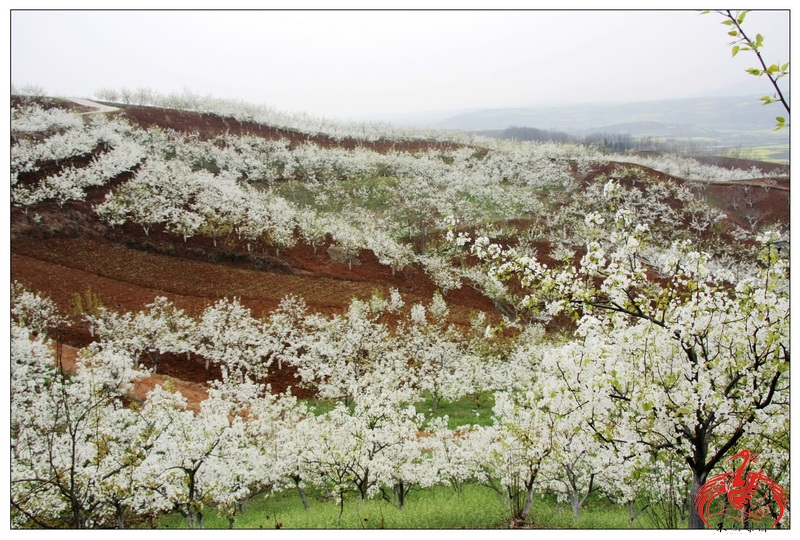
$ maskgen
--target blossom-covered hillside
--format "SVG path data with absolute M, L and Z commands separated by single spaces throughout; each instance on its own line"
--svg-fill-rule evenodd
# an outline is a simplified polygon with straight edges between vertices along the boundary
M 382 498 L 402 509 L 413 487 L 481 485 L 498 493 L 515 523 L 537 522 L 531 506 L 537 492 L 570 502 L 576 525 L 589 495 L 628 506 L 632 520 L 647 508 L 654 526 L 702 525 L 705 516 L 687 502 L 742 444 L 763 455 L 762 463 L 788 488 L 789 170 L 773 164 L 654 155 L 610 154 L 582 145 L 504 141 L 444 132 L 415 134 L 308 122 L 273 125 L 246 108 L 217 111 L 122 105 L 102 113 L 66 100 L 13 98 L 11 111 L 12 523 L 15 527 L 122 527 L 178 511 L 195 528 L 211 508 L 233 522 L 247 500 L 294 489 L 307 507 L 306 489 L 338 503 L 340 524 L 346 498 Z M 440 411 L 454 405 L 469 410 L 469 421 L 459 426 Z M 776 511 L 774 493 L 761 516 Z M 181 393 L 180 380 L 202 390 Z M 788 512 L 772 516 L 776 523 L 788 523 Z

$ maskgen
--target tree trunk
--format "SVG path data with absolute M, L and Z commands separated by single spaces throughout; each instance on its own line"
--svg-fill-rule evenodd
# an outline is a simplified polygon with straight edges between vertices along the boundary
M 579 522 L 582 505 L 579 494 L 576 492 L 570 493 L 570 498 L 571 506 L 573 510 L 574 518 L 574 523 L 576 524 Z
M 741 515 L 742 527 L 745 531 L 751 527 L 750 520 L 750 515 L 751 505 L 749 500 L 746 500 L 741 510 Z
M 392 487 L 394 503 L 400 511 L 404 509 L 404 507 L 406 498 L 410 490 L 411 485 L 407 485 L 402 481 L 397 481 Z
M 631 528 L 636 517 L 635 506 L 635 500 L 632 499 L 628 501 L 628 518 L 629 523 L 628 527 Z
M 202 514 L 198 509 L 194 507 L 194 503 L 190 503 L 186 513 L 187 529 L 204 529 L 203 523 Z
M 358 490 L 362 501 L 367 499 L 368 491 L 370 485 L 369 482 L 369 473 L 370 473 L 369 469 L 365 469 L 363 477 L 357 483 Z
M 155 351 L 151 351 L 151 359 L 153 367 L 153 375 L 157 374 L 158 360 L 158 352 L 154 350 Z
M 531 481 L 527 484 L 526 489 L 526 499 L 520 516 L 522 521 L 526 521 L 532 505 L 534 487 L 534 483 L 531 478 Z
M 643 508 L 636 512 L 635 505 L 636 500 L 632 499 L 628 501 L 628 504 L 629 528 L 632 528 L 634 522 L 638 516 L 648 508 L 650 504 L 646 504 Z
M 292 477 L 296 485 L 297 490 L 305 510 L 309 510 L 309 505 L 307 500 L 303 489 L 300 483 L 301 477 L 296 475 Z
M 696 496 L 701 486 L 705 483 L 707 476 L 707 472 L 703 472 L 701 473 L 694 470 L 692 472 L 692 485 L 689 497 L 689 514 L 688 525 L 690 529 L 705 529 L 705 524 L 702 519 L 694 502 Z
M 124 512 L 124 508 L 122 504 L 118 503 L 114 503 L 115 508 L 116 522 L 116 529 L 125 529 Z
M 196 475 L 197 469 L 186 471 L 188 475 L 188 498 L 189 502 L 186 506 L 186 512 L 187 528 L 192 529 L 202 529 L 203 527 L 202 513 L 200 511 L 198 503 L 195 500 Z
M 86 529 L 86 521 L 79 503 L 75 497 L 71 496 L 71 501 L 73 522 L 72 527 L 75 529 Z
M 341 525 L 341 521 L 344 509 L 344 491 L 340 491 L 339 494 L 339 511 L 337 521 L 337 525 L 340 529 Z

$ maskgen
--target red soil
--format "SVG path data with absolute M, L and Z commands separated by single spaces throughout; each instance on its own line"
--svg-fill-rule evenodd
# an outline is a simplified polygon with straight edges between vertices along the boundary
M 204 384 L 182 380 L 174 376 L 160 374 L 146 377 L 135 382 L 133 390 L 131 394 L 131 398 L 137 401 L 141 402 L 145 400 L 149 392 L 159 385 L 171 384 L 175 390 L 179 391 L 187 400 L 189 407 L 195 411 L 199 411 L 199 404 L 208 397 L 208 387 Z M 76 362 L 78 350 L 77 348 L 66 345 L 62 347 L 60 358 L 60 362 L 64 369 L 68 371 L 74 371 L 76 368 Z
M 369 298 L 376 289 L 388 296 L 389 287 L 399 289 L 408 306 L 418 302 L 429 302 L 436 288 L 421 268 L 413 267 L 393 275 L 390 268 L 380 265 L 372 252 L 362 252 L 352 269 L 328 256 L 325 244 L 314 251 L 308 244 L 281 251 L 278 258 L 271 246 L 255 246 L 252 253 L 233 238 L 220 239 L 216 247 L 210 238 L 194 237 L 185 242 L 178 236 L 168 234 L 157 227 L 146 236 L 141 227 L 130 225 L 113 230 L 102 224 L 91 209 L 108 192 L 108 186 L 89 191 L 86 201 L 68 202 L 61 209 L 52 201 L 31 207 L 27 213 L 16 207 L 11 210 L 11 279 L 54 299 L 63 314 L 73 314 L 72 326 L 63 330 L 63 342 L 70 347 L 84 347 L 92 341 L 87 328 L 74 314 L 75 296 L 90 290 L 108 307 L 119 312 L 140 310 L 157 296 L 165 296 L 194 317 L 222 297 L 238 297 L 257 317 L 269 314 L 288 293 L 304 298 L 311 312 L 342 313 L 353 298 Z M 327 146 L 370 146 L 379 151 L 398 150 L 411 151 L 444 145 L 422 141 L 365 143 L 352 140 L 340 141 L 207 115 L 152 108 L 122 106 L 124 116 L 144 127 L 156 125 L 177 130 L 199 132 L 204 139 L 223 133 L 260 135 L 269 138 L 289 138 L 294 144 L 308 141 Z M 159 374 L 138 383 L 134 398 L 141 399 L 152 386 L 169 378 L 180 381 L 180 387 L 194 405 L 204 396 L 204 383 L 220 376 L 217 368 L 206 370 L 201 358 L 166 355 L 159 361 Z M 500 317 L 491 301 L 467 285 L 449 293 L 446 299 L 455 323 L 466 324 L 472 312 L 485 311 L 493 318 Z M 760 188 L 755 210 L 769 213 L 771 218 L 788 224 L 788 180 L 767 191 Z M 734 191 L 743 189 L 738 186 L 711 185 L 708 192 L 736 222 L 744 223 L 743 208 L 733 209 Z M 298 384 L 291 366 L 284 365 L 284 369 L 271 375 L 268 380 L 277 392 Z M 65 348 L 64 360 L 74 359 L 74 349 Z M 594 170 L 593 175 L 611 171 L 613 164 Z M 293 389 L 300 396 L 304 391 Z
M 134 124 L 146 129 L 152 125 L 187 133 L 198 133 L 203 139 L 209 139 L 219 135 L 229 134 L 234 136 L 251 135 L 273 140 L 286 139 L 293 145 L 301 144 L 309 142 L 322 147 L 338 147 L 349 149 L 360 147 L 367 148 L 380 152 L 394 150 L 406 152 L 414 152 L 432 149 L 450 149 L 459 146 L 451 143 L 420 140 L 397 141 L 383 139 L 371 142 L 350 138 L 338 140 L 323 134 L 309 134 L 289 129 L 280 128 L 208 114 L 163 109 L 155 107 L 147 107 L 113 104 L 122 109 L 122 115 Z

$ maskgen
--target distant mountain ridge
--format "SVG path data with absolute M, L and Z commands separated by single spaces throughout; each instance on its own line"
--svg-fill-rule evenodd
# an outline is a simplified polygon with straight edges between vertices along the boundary
M 488 109 L 455 115 L 438 122 L 435 127 L 446 129 L 475 130 L 492 130 L 503 129 L 513 126 L 563 131 L 575 135 L 585 135 L 593 133 L 625 133 L 635 136 L 698 138 L 702 137 L 739 140 L 750 135 L 758 139 L 768 138 L 772 141 L 784 137 L 788 143 L 788 131 L 774 133 L 775 118 L 784 111 L 777 105 L 764 106 L 759 99 L 760 95 L 730 97 L 708 97 L 615 104 L 591 103 L 570 106 Z

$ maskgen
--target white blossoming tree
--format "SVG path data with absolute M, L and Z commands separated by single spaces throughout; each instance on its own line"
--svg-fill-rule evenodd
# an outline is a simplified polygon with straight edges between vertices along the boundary
M 211 360 L 221 366 L 229 376 L 236 372 L 243 378 L 248 375 L 257 378 L 265 376 L 268 365 L 265 361 L 268 353 L 264 337 L 264 325 L 252 316 L 250 311 L 236 297 L 231 301 L 226 298 L 205 309 L 196 327 L 194 346 L 197 352 L 206 359 L 206 370 Z
M 121 499 L 128 474 L 137 467 L 139 446 L 135 444 L 136 429 L 130 428 L 138 423 L 136 412 L 125 406 L 124 397 L 132 387 L 133 381 L 144 374 L 134 368 L 134 358 L 110 349 L 87 350 L 79 357 L 76 374 L 69 374 L 53 365 L 53 356 L 42 334 L 32 340 L 27 329 L 14 323 L 12 327 L 11 356 L 11 495 L 12 521 L 15 526 L 86 528 L 121 525 L 126 503 Z
M 473 382 L 474 372 L 481 369 L 478 359 L 471 357 L 465 338 L 457 329 L 447 323 L 448 308 L 437 290 L 431 303 L 427 308 L 420 303 L 412 306 L 408 323 L 403 326 L 402 337 L 402 345 L 408 357 L 420 390 L 430 394 L 434 412 L 438 410 L 441 400 L 455 401 L 474 390 Z
M 424 474 L 425 455 L 418 435 L 424 420 L 423 415 L 416 413 L 414 406 L 407 403 L 405 394 L 390 386 L 377 384 L 359 391 L 352 409 L 340 402 L 330 411 L 320 416 L 305 418 L 295 426 L 295 437 L 305 442 L 299 449 L 300 474 L 310 482 L 322 486 L 335 496 L 340 507 L 339 524 L 343 513 L 346 493 L 355 492 L 363 500 L 382 493 L 402 508 L 412 484 L 430 485 L 434 482 Z
M 338 400 L 349 404 L 366 388 L 380 383 L 406 393 L 417 394 L 413 387 L 413 376 L 409 371 L 406 358 L 398 340 L 387 325 L 378 321 L 383 309 L 374 312 L 369 303 L 354 298 L 344 316 L 336 315 L 330 318 L 309 315 L 304 321 L 305 329 L 295 349 L 297 353 L 292 362 L 297 368 L 303 384 L 314 387 L 319 397 Z
M 685 241 L 665 250 L 649 247 L 647 228 L 631 226 L 630 216 L 621 209 L 610 235 L 590 237 L 579 265 L 553 268 L 478 238 L 473 250 L 489 262 L 494 277 L 518 279 L 527 292 L 526 306 L 545 308 L 552 314 L 567 312 L 577 320 L 579 352 L 566 356 L 563 377 L 566 390 L 580 403 L 599 405 L 587 424 L 608 446 L 639 444 L 654 452 L 669 452 L 688 466 L 692 479 L 690 498 L 702 487 L 710 473 L 736 447 L 788 423 L 789 309 L 788 261 L 779 257 L 776 234 L 763 236 L 755 272 L 739 279 Z M 694 505 L 690 503 L 689 527 L 700 528 L 704 525 Z M 602 219 L 596 215 L 588 215 L 587 230 L 596 230 Z
M 118 314 L 101 306 L 96 324 L 98 337 L 108 346 L 128 352 L 135 358 L 145 354 L 149 355 L 151 361 L 153 373 L 157 372 L 160 355 L 168 352 L 178 354 L 189 353 L 195 348 L 191 340 L 195 334 L 195 322 L 165 297 L 156 297 L 153 302 L 145 306 L 145 310 L 135 313 Z

